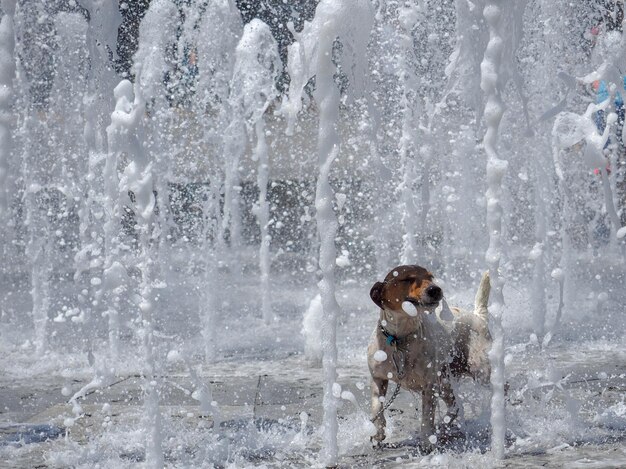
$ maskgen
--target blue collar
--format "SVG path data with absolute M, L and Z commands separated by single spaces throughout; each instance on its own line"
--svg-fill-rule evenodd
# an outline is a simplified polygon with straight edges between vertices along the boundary
M 389 345 L 398 345 L 399 343 L 399 339 L 393 335 L 388 332 L 379 321 L 379 327 L 381 331 L 386 338 L 386 344 Z

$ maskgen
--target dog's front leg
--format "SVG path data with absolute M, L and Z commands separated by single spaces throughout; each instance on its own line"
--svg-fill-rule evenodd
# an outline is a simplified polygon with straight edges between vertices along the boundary
M 388 380 L 374 378 L 372 379 L 371 390 L 372 419 L 377 431 L 376 435 L 372 437 L 372 441 L 378 444 L 385 438 L 385 429 L 386 421 L 383 410 L 384 400 L 380 397 L 384 398 L 386 395 L 388 387 Z
M 435 391 L 433 387 L 425 387 L 422 391 L 422 409 L 421 428 L 422 448 L 426 450 L 432 450 L 433 446 L 433 442 L 431 438 L 435 433 L 435 428 L 434 423 L 435 415 L 436 399 L 434 395 Z

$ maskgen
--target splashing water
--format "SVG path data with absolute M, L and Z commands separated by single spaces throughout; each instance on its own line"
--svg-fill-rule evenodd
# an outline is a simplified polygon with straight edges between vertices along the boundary
M 623 114 L 624 80 L 619 68 L 626 51 L 619 10 L 607 12 L 594 2 L 415 2 L 275 2 L 195 1 L 109 2 L 101 0 L 42 2 L 1 1 L 0 15 L 0 346 L 4 373 L 0 380 L 0 458 L 29 466 L 255 466 L 443 464 L 465 467 L 494 464 L 501 457 L 557 466 L 588 459 L 621 467 L 625 407 L 617 390 L 623 387 L 625 207 Z M 367 293 L 381 273 L 404 263 L 422 265 L 443 281 L 445 297 L 438 318 L 449 322 L 472 301 L 477 276 L 489 268 L 494 288 L 490 307 L 493 396 L 490 416 L 487 392 L 476 383 L 459 382 L 458 400 L 464 407 L 463 437 L 448 443 L 435 434 L 441 453 L 426 456 L 412 433 L 419 427 L 419 397 L 404 391 L 387 411 L 389 446 L 372 451 L 366 344 L 380 317 Z M 414 304 L 401 303 L 408 317 L 418 314 Z

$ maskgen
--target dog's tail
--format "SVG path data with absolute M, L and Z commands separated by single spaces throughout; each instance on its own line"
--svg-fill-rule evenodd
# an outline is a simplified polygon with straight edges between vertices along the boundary
M 491 287 L 490 282 L 489 272 L 487 271 L 482 276 L 478 290 L 476 294 L 475 301 L 475 306 L 474 313 L 478 315 L 486 321 L 488 317 L 488 303 L 490 292 Z

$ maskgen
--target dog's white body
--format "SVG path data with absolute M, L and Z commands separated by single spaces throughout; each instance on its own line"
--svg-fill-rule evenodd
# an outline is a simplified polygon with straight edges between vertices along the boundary
M 372 377 L 372 416 L 378 432 L 373 440 L 380 443 L 385 437 L 384 397 L 387 393 L 388 382 L 393 381 L 403 388 L 422 393 L 422 415 L 421 428 L 422 440 L 428 447 L 434 434 L 439 441 L 445 432 L 435 435 L 434 415 L 438 397 L 442 398 L 448 407 L 444 421 L 449 426 L 459 413 L 450 379 L 456 376 L 469 375 L 483 383 L 489 382 L 490 368 L 487 355 L 491 342 L 487 321 L 487 305 L 490 287 L 488 273 L 483 276 L 477 293 L 474 312 L 464 312 L 457 308 L 448 308 L 444 301 L 441 311 L 434 311 L 442 296 L 441 290 L 432 280 L 432 274 L 418 266 L 400 266 L 390 272 L 383 283 L 377 282 L 372 289 L 371 295 L 373 300 L 380 308 L 380 318 L 368 347 L 368 363 Z M 413 317 L 403 310 L 402 305 L 408 301 L 414 304 L 417 314 Z

